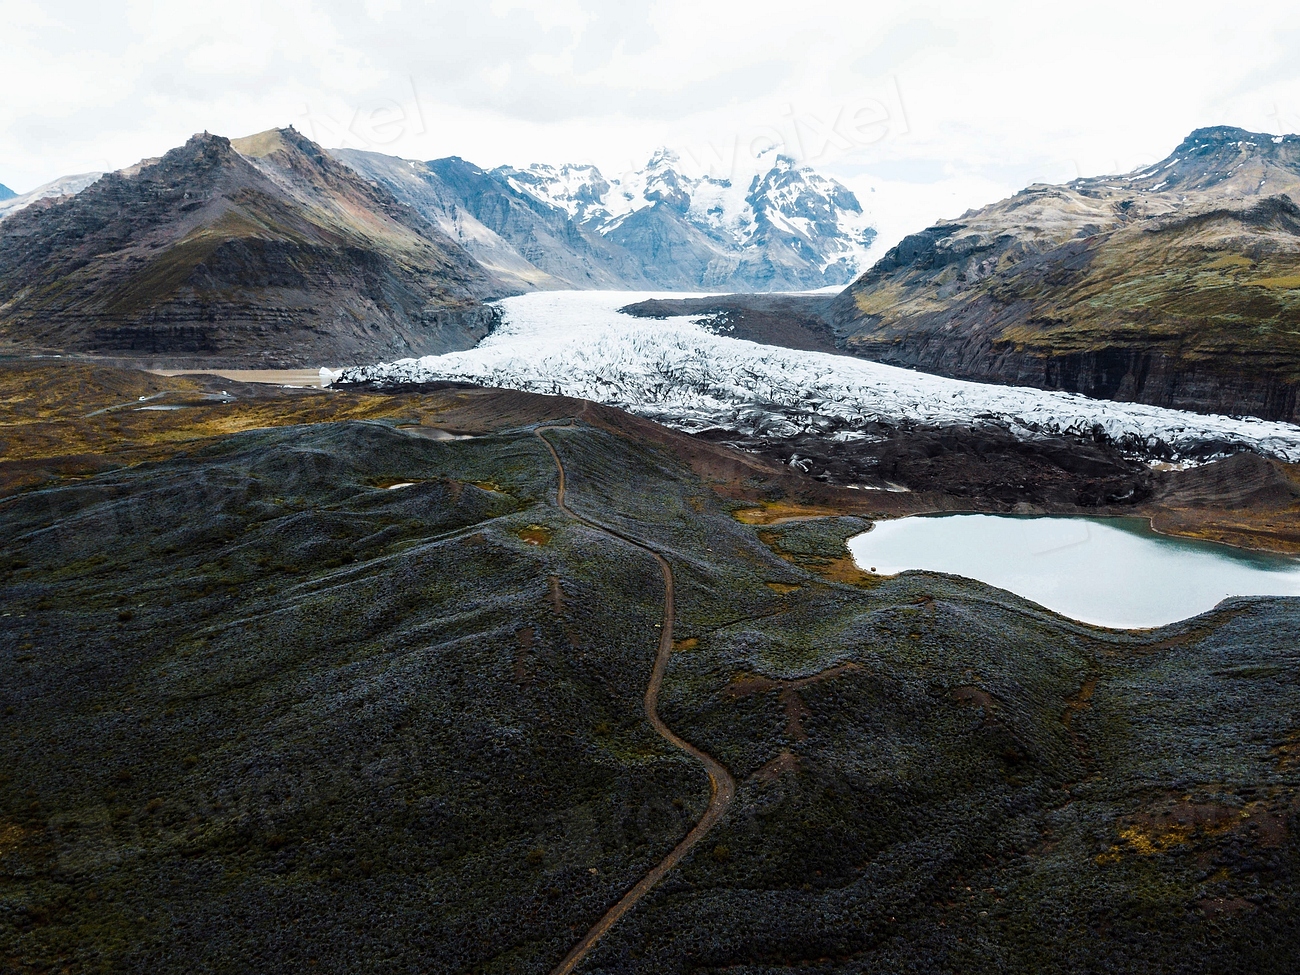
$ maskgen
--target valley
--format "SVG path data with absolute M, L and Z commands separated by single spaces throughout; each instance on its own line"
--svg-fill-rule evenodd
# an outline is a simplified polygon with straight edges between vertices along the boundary
M 748 179 L 693 175 L 671 149 L 614 178 L 585 163 L 480 167 L 452 155 L 426 161 L 318 145 L 290 127 L 232 139 L 206 132 L 133 168 L 58 180 L 0 204 L 0 970 L 90 972 L 762 973 L 920 971 L 1288 973 L 1300 966 L 1298 598 L 1246 584 L 1248 555 L 1189 568 L 1188 555 L 1231 544 L 1286 575 L 1300 552 L 1300 440 L 1289 335 L 1300 179 L 1294 140 L 1226 128 L 1197 131 L 1160 167 L 1027 191 L 907 237 L 867 268 L 875 227 L 847 187 L 774 151 Z M 1062 524 L 1115 533 L 1113 518 L 1134 519 L 1185 547 L 1094 549 L 1071 594 L 1052 610 L 1013 593 Z M 975 563 L 921 560 L 960 547 L 956 523 L 1043 528 L 1023 550 L 971 535 Z M 935 515 L 942 543 L 901 543 L 877 567 L 853 553 Z M 1117 589 L 1182 589 L 1158 617 L 1122 615 Z
M 1023 440 L 1066 438 L 1102 442 L 1142 460 L 1202 458 L 1246 448 L 1292 463 L 1300 460 L 1300 427 L 1250 418 L 1209 416 L 1037 390 L 951 380 L 849 357 L 763 345 L 733 338 L 683 316 L 641 321 L 618 311 L 625 302 L 680 300 L 622 292 L 540 292 L 500 301 L 503 324 L 473 350 L 342 370 L 335 382 L 403 382 L 454 381 L 556 393 L 609 403 L 693 433 L 787 440 L 805 434 L 841 444 L 874 439 L 881 428 L 985 428 Z

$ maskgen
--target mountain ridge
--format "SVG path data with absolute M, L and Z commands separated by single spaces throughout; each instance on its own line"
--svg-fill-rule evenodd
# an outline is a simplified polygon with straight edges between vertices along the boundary
M 836 332 L 853 352 L 884 362 L 963 378 L 1035 386 L 1186 409 L 1296 421 L 1300 416 L 1300 210 L 1300 137 L 1263 135 L 1227 126 L 1196 129 L 1163 161 L 1125 175 L 1082 178 L 1057 186 L 1036 183 L 1013 196 L 904 238 L 837 298 L 830 313 Z
M 161 157 L 103 176 L 75 196 L 37 201 L 0 223 L 0 336 L 14 350 L 92 353 L 123 358 L 227 364 L 308 365 L 388 354 L 444 351 L 471 346 L 490 329 L 496 314 L 480 301 L 509 291 L 449 238 L 387 192 L 362 179 L 290 127 L 234 140 L 204 132 Z
M 354 150 L 335 150 L 335 155 L 368 178 L 379 182 L 457 239 L 478 258 L 515 283 L 537 287 L 626 288 L 673 290 L 806 290 L 849 282 L 876 234 L 856 197 L 844 186 L 778 155 L 746 183 L 683 173 L 678 155 L 661 147 L 642 170 L 607 180 L 594 165 L 578 164 L 533 164 L 522 169 L 508 166 L 485 170 L 456 156 L 421 162 Z

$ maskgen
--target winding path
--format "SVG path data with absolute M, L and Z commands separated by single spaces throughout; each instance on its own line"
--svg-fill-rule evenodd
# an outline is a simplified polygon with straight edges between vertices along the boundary
M 665 558 L 651 546 L 610 527 L 578 514 L 567 506 L 565 469 L 556 449 L 543 434 L 548 430 L 573 428 L 548 426 L 538 428 L 535 432 L 551 454 L 558 472 L 557 506 L 571 518 L 592 528 L 615 537 L 648 553 L 659 565 L 665 584 L 664 610 L 659 647 L 644 698 L 645 714 L 657 733 L 676 748 L 703 764 L 710 780 L 713 795 L 705 813 L 683 840 L 605 913 L 553 971 L 552 975 L 569 975 L 613 925 L 658 883 L 711 829 L 724 815 L 734 796 L 735 780 L 720 762 L 676 735 L 660 718 L 657 706 L 658 696 L 672 651 L 674 612 L 674 579 L 671 567 Z

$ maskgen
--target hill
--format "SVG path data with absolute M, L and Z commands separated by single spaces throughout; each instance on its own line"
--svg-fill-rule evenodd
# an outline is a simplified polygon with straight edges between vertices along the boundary
M 0 502 L 0 957 L 9 968 L 80 971 L 552 971 L 604 912 L 684 839 L 716 798 L 701 762 L 658 731 L 644 695 L 667 642 L 654 714 L 736 783 L 725 813 L 641 901 L 598 939 L 580 972 L 943 971 L 1285 973 L 1300 963 L 1297 755 L 1296 600 L 1248 598 L 1164 630 L 1121 633 L 1077 625 L 977 582 L 921 573 L 873 580 L 845 568 L 843 539 L 867 524 L 834 508 L 851 494 L 860 516 L 910 498 L 831 489 L 792 472 L 575 399 L 443 386 L 397 393 L 254 391 L 209 401 L 205 383 L 69 364 L 3 365 L 4 472 L 20 464 L 19 447 L 57 473 Z M 169 396 L 181 411 L 138 411 L 143 394 Z
M 1300 137 L 1264 135 L 1227 127 L 1196 130 L 1164 161 L 1125 176 L 1080 179 L 1061 186 L 1034 185 L 1015 196 L 906 238 L 848 288 L 832 306 L 832 324 L 848 349 L 872 359 L 958 377 L 1078 391 L 1090 396 L 1295 421 L 1300 415 Z
M 775 156 L 750 178 L 725 179 L 691 175 L 675 153 L 660 148 L 641 170 L 608 180 L 595 166 L 572 164 L 482 169 L 456 156 L 422 163 L 357 150 L 335 150 L 336 156 L 437 223 L 483 263 L 516 285 L 545 288 L 628 288 L 681 290 L 720 289 L 769 291 L 810 289 L 846 283 L 856 274 L 875 233 L 857 198 L 847 188 L 784 156 Z
M 502 285 L 439 230 L 291 129 L 282 129 L 235 141 L 204 133 L 157 159 L 102 177 L 74 196 L 38 201 L 0 222 L 0 347 L 6 352 L 79 353 L 154 363 L 289 366 L 449 351 L 470 346 L 487 332 L 495 316 L 480 300 L 503 293 Z
M 0 201 L 11 199 L 17 195 L 12 189 L 0 183 Z

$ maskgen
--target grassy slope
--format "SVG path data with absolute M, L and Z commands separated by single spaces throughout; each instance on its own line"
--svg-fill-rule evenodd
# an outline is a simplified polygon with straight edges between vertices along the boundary
M 656 737 L 640 713 L 661 595 L 654 563 L 564 519 L 551 505 L 555 468 L 527 428 L 441 443 L 399 433 L 420 402 L 391 397 L 409 412 L 371 405 L 373 419 L 260 429 L 191 442 L 186 454 L 21 493 L 1 502 L 0 626 L 0 957 L 82 970 L 388 970 L 546 972 L 609 902 L 682 836 L 707 799 L 705 776 Z M 662 695 L 665 720 L 726 763 L 742 784 L 736 806 L 715 836 L 600 946 L 585 971 L 774 971 L 798 964 L 840 971 L 1291 971 L 1296 965 L 1296 690 L 1293 601 L 1242 601 L 1218 615 L 1150 634 L 1113 635 L 1068 623 L 979 584 L 918 574 L 863 589 L 822 578 L 853 520 L 745 526 L 699 472 L 637 431 L 603 422 L 551 434 L 570 472 L 570 504 L 660 545 L 676 568 L 680 646 Z M 519 398 L 518 423 L 540 420 L 537 398 Z
M 1035 305 L 1028 324 L 1003 330 L 1003 339 L 1020 348 L 1047 356 L 1119 348 L 1169 355 L 1187 364 L 1217 370 L 1263 369 L 1293 383 L 1300 379 L 1300 252 L 1239 252 L 1259 245 L 1259 240 L 1241 240 L 1242 224 L 1225 216 L 1215 221 L 1121 234 L 1095 244 L 1087 270 L 1072 279 L 1053 282 L 1049 273 L 1012 274 L 990 286 L 997 300 L 1029 299 Z
M 1052 251 L 1026 262 L 1005 261 L 995 274 L 968 282 L 963 266 L 953 263 L 938 273 L 915 272 L 878 284 L 855 286 L 853 296 L 857 311 L 874 322 L 850 338 L 850 344 L 870 343 L 907 330 L 909 321 L 950 318 L 966 307 L 999 321 L 993 342 L 1047 357 L 1120 350 L 1171 356 L 1188 365 L 1229 373 L 1258 368 L 1289 382 L 1300 381 L 1300 252 L 1256 250 L 1259 240 L 1247 238 L 1240 223 L 1225 216 L 1214 227 L 1178 225 L 1158 230 L 1126 230 Z

